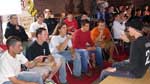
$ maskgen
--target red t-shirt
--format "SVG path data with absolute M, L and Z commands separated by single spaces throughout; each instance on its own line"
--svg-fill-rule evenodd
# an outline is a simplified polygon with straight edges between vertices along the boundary
M 90 36 L 90 31 L 84 32 L 80 30 L 82 29 L 78 29 L 77 32 L 76 30 L 73 36 L 73 47 L 77 49 L 86 49 L 86 45 L 87 43 L 91 45 L 89 46 L 94 46 L 94 44 Z
M 68 31 L 71 32 L 73 32 L 78 29 L 78 24 L 76 20 L 77 19 L 72 19 L 74 20 L 70 21 L 66 18 L 64 21 L 68 27 Z

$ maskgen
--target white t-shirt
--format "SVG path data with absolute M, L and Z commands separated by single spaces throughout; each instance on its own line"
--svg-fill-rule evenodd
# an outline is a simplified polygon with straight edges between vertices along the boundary
M 16 58 L 14 58 L 7 52 L 9 51 L 5 51 L 4 53 L 0 58 L 0 84 L 4 83 L 2 82 L 11 81 L 7 78 L 9 77 L 13 77 L 18 75 L 21 71 L 21 64 L 23 64 L 27 63 L 28 60 L 27 60 L 23 54 L 20 54 L 16 55 Z
M 57 46 L 64 42 L 67 37 L 65 37 L 67 36 L 63 37 L 59 35 L 57 36 L 52 36 L 51 40 L 49 44 L 49 47 L 52 54 L 58 53 L 59 52 L 57 48 L 55 47 Z M 68 47 L 67 46 L 70 48 L 72 47 L 72 43 L 71 40 L 69 40 L 67 45 L 64 49 Z
M 33 22 L 30 26 L 29 32 L 36 32 L 37 29 L 41 27 L 43 27 L 47 29 L 48 29 L 46 23 L 39 24 L 38 22 Z
M 113 24 L 112 28 L 113 30 L 113 35 L 115 39 L 120 39 L 120 35 L 121 37 L 122 32 L 124 32 L 125 28 L 125 23 L 124 21 L 122 25 L 120 22 L 116 21 L 114 21 Z

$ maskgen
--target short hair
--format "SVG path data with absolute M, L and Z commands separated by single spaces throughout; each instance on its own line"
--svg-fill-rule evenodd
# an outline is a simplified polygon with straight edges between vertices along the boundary
M 18 37 L 14 36 L 10 36 L 10 38 L 9 36 L 6 42 L 7 48 L 11 47 L 9 46 L 14 46 L 17 42 L 21 42 L 21 39 Z
M 46 29 L 42 27 L 41 27 L 37 29 L 36 32 L 36 37 L 38 37 L 38 35 L 42 33 L 44 31 L 46 31 Z
M 15 14 L 11 14 L 8 18 L 9 20 L 13 18 L 13 16 L 18 16 Z
M 47 12 L 48 11 L 52 13 L 52 10 L 51 10 L 47 8 L 43 10 L 45 11 L 43 12 Z
M 44 16 L 45 15 L 41 12 L 40 12 L 36 14 L 36 19 L 37 19 L 42 16 L 43 18 Z
M 103 19 L 99 19 L 97 22 L 97 24 L 100 23 L 105 23 L 105 20 Z
M 82 26 L 84 26 L 85 24 L 89 24 L 91 23 L 87 20 L 82 20 L 81 25 Z

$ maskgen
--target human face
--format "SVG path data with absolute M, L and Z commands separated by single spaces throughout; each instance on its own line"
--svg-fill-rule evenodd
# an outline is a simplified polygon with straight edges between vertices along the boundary
M 16 16 L 12 16 L 12 18 L 10 20 L 11 24 L 17 25 L 18 23 L 18 17 Z
M 19 40 L 17 43 L 16 41 L 16 44 L 10 47 L 12 51 L 16 54 L 20 54 L 21 53 L 23 49 L 22 44 Z
M 70 21 L 72 21 L 73 17 L 72 13 L 71 15 L 70 13 L 68 16 L 67 14 L 67 19 Z
M 52 14 L 51 13 L 49 9 L 45 9 L 44 11 L 44 15 L 48 17 Z
M 42 32 L 39 36 L 43 42 L 47 41 L 48 39 L 48 32 L 49 31 L 46 30 L 42 31 Z
M 59 30 L 59 33 L 62 35 L 66 35 L 67 31 L 67 25 L 63 25 Z
M 99 30 L 103 30 L 105 27 L 105 23 L 99 22 L 98 24 L 98 28 Z
M 89 31 L 89 23 L 86 23 L 83 27 L 83 31 L 86 31 L 84 32 Z
M 39 17 L 38 17 L 37 21 L 42 22 L 44 21 L 44 16 L 42 15 Z
M 128 27 L 127 32 L 128 32 L 130 36 L 134 36 L 136 30 L 134 28 L 130 27 Z

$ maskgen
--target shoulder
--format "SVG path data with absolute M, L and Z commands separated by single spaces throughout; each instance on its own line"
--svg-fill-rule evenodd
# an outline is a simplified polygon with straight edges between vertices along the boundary
M 9 54 L 7 50 L 2 54 L 2 57 L 1 55 L 0 60 L 3 60 L 4 62 L 5 58 L 6 60 Z
M 60 39 L 60 36 L 56 35 L 54 36 L 52 36 L 51 40 Z
M 48 42 L 44 42 L 43 45 L 44 46 L 48 46 Z
M 99 28 L 95 27 L 90 31 L 93 32 L 98 32 L 98 29 Z
M 29 46 L 28 49 L 31 49 L 37 46 L 37 42 L 36 41 L 32 42 Z

